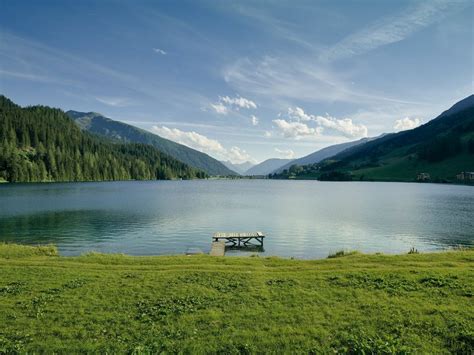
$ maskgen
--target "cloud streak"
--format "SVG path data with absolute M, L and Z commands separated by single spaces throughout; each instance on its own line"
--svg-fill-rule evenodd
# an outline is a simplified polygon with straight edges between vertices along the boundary
M 424 28 L 440 21 L 447 16 L 465 6 L 466 2 L 462 1 L 440 0 L 431 0 L 424 2 L 417 2 L 415 5 L 408 8 L 397 16 L 392 16 L 386 17 L 359 31 L 348 36 L 327 50 L 320 58 L 324 61 L 334 61 L 362 54 L 383 46 L 401 41 Z
M 154 52 L 159 54 L 162 55 L 167 55 L 167 52 L 165 50 L 158 48 L 153 48 L 153 50 Z
M 130 99 L 122 97 L 96 97 L 95 99 L 99 102 L 109 106 L 116 107 L 125 107 L 133 105 L 133 103 Z

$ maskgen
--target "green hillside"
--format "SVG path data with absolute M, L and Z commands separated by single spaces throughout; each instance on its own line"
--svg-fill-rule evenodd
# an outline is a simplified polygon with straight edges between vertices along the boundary
M 386 135 L 380 138 L 346 150 L 320 163 L 301 167 L 293 167 L 292 171 L 274 176 L 276 178 L 316 178 L 322 180 L 365 180 L 388 181 L 415 181 L 419 173 L 426 173 L 430 175 L 430 181 L 441 182 L 452 182 L 457 181 L 456 175 L 464 171 L 474 171 L 474 94 L 456 104 L 436 118 L 417 128 L 399 133 Z
M 236 175 L 236 173 L 228 168 L 221 162 L 203 153 L 185 146 L 161 137 L 145 130 L 108 118 L 98 113 L 90 112 L 87 113 L 74 111 L 68 111 L 67 115 L 71 118 L 83 129 L 89 132 L 118 141 L 148 144 L 153 146 L 159 150 L 190 166 L 201 170 L 210 175 L 219 176 Z
M 141 144 L 116 144 L 106 141 L 80 130 L 78 126 L 61 110 L 42 106 L 20 107 L 4 96 L 0 96 L 0 180 L 12 182 L 77 181 L 128 180 L 145 180 L 183 178 L 183 179 L 205 177 L 206 174 L 162 153 L 152 146 Z

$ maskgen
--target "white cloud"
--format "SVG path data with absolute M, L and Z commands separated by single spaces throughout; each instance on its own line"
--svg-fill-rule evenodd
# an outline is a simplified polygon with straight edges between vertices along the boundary
M 366 126 L 361 124 L 355 124 L 350 118 L 338 119 L 327 115 L 325 116 L 313 115 L 306 113 L 301 107 L 291 108 L 288 109 L 288 116 L 290 121 L 279 119 L 273 121 L 282 133 L 284 137 L 298 139 L 305 136 L 319 136 L 326 130 L 332 131 L 334 133 L 341 134 L 346 137 L 351 138 L 366 137 L 368 133 L 368 130 Z M 310 126 L 311 123 L 314 127 Z
M 294 151 L 290 149 L 286 150 L 278 149 L 280 148 L 274 148 L 275 152 L 282 158 L 287 159 L 292 159 L 296 156 L 295 155 Z
M 397 120 L 396 120 L 393 128 L 398 132 L 399 131 L 409 130 L 418 127 L 421 123 L 420 119 L 417 118 L 411 119 L 409 117 L 405 117 L 405 118 Z
M 210 104 L 211 108 L 217 113 L 220 114 L 227 115 L 229 111 L 228 107 L 221 103 L 217 103 L 215 104 Z
M 166 55 L 168 53 L 164 50 L 159 48 L 153 48 L 153 50 L 154 52 L 162 55 Z
M 227 104 L 231 106 L 236 106 L 237 108 L 256 109 L 257 107 L 256 103 L 251 100 L 242 97 L 238 97 L 232 98 L 228 96 L 223 96 L 225 97 L 220 97 L 220 101 Z
M 241 163 L 249 161 L 251 162 L 255 162 L 255 160 L 244 150 L 238 147 L 234 146 L 228 150 L 226 155 L 231 162 L 234 163 Z
M 251 115 L 251 122 L 253 126 L 257 126 L 259 124 L 259 120 L 255 115 Z
M 254 161 L 254 159 L 244 150 L 234 146 L 227 150 L 219 141 L 212 139 L 193 131 L 183 131 L 176 128 L 169 128 L 165 126 L 156 126 L 158 125 L 152 127 L 150 131 L 160 136 L 171 140 L 197 150 L 215 157 L 220 160 L 228 161 L 229 160 L 233 163 L 242 163 L 248 161 Z
M 368 131 L 367 127 L 361 124 L 359 125 L 353 123 L 352 119 L 348 118 L 342 119 L 338 119 L 328 116 L 327 117 L 321 116 L 315 116 L 314 120 L 323 127 L 334 130 L 340 133 L 349 138 L 363 137 L 367 137 Z
M 271 137 L 272 137 L 272 132 L 268 131 L 265 131 L 264 133 L 264 137 L 268 138 Z
M 311 116 L 306 114 L 302 108 L 298 107 L 297 107 L 294 109 L 290 107 L 289 109 L 288 107 L 288 113 L 289 117 L 295 119 L 299 121 L 309 121 L 313 118 Z
M 210 104 L 210 106 L 216 113 L 225 115 L 229 113 L 229 112 L 233 110 L 238 111 L 241 109 L 256 109 L 257 105 L 254 101 L 238 96 L 233 98 L 228 96 L 220 97 L 218 102 Z
M 416 32 L 435 23 L 440 22 L 443 18 L 465 6 L 469 2 L 465 1 L 439 0 L 432 0 L 425 2 L 416 2 L 402 13 L 395 16 L 389 16 L 382 19 L 357 32 L 353 33 L 336 44 L 324 53 L 320 58 L 324 60 L 331 61 L 350 57 L 364 53 L 385 45 L 401 41 Z
M 277 119 L 272 121 L 277 127 L 285 138 L 289 138 L 300 139 L 303 137 L 313 137 L 318 136 L 322 133 L 323 129 L 321 127 L 311 128 L 307 124 L 300 122 L 294 122 L 288 121 L 281 119 Z
M 133 104 L 131 100 L 127 98 L 119 97 L 96 97 L 95 99 L 100 102 L 106 105 L 116 107 L 124 107 L 129 106 Z

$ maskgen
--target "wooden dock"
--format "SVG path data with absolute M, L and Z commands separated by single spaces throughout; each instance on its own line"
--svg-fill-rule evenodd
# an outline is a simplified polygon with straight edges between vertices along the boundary
M 224 241 L 226 245 L 231 246 L 239 247 L 244 246 L 253 246 L 257 245 L 259 246 L 263 246 L 263 242 L 265 235 L 261 232 L 232 233 L 225 233 L 219 232 L 214 234 L 213 238 L 213 242 Z

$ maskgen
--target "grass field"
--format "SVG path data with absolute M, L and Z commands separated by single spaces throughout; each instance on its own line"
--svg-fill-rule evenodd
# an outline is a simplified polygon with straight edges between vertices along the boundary
M 253 353 L 378 353 L 458 353 L 471 354 L 474 350 L 474 250 L 392 256 L 345 253 L 331 259 L 310 261 L 255 257 L 245 258 L 199 256 L 135 257 L 119 255 L 90 254 L 78 257 L 59 257 L 54 247 L 39 248 L 0 244 L 0 353 L 30 352 L 45 353 L 97 352 L 104 353 L 220 353 L 224 354 Z

